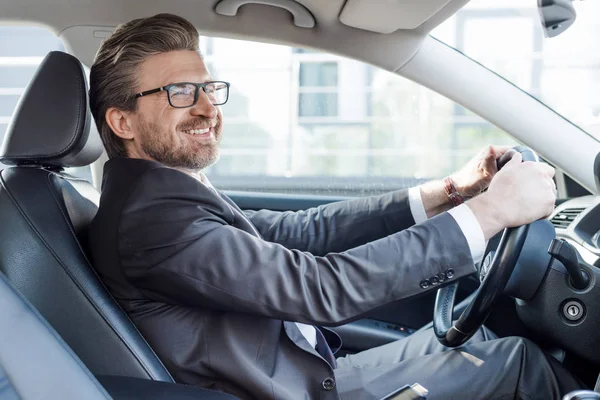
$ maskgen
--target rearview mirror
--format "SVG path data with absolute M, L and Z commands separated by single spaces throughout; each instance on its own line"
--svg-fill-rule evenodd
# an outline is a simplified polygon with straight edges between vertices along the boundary
M 551 38 L 560 34 L 570 27 L 576 19 L 576 12 L 572 3 L 572 0 L 538 0 L 538 9 L 540 16 L 543 30 L 546 37 Z

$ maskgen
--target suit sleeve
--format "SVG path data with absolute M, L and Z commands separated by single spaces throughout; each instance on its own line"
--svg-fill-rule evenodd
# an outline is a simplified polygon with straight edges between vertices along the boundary
M 415 222 L 412 216 L 408 198 L 408 190 L 400 190 L 383 195 L 337 202 L 297 212 L 276 212 L 267 210 L 253 211 L 245 211 L 245 213 L 266 241 L 278 243 L 288 248 L 306 251 L 316 255 L 324 255 L 331 252 L 341 252 L 387 236 L 412 226 Z
M 338 325 L 360 317 L 371 310 L 397 300 L 424 292 L 420 285 L 423 280 L 443 273 L 451 282 L 475 271 L 466 240 L 454 219 L 447 212 L 411 228 L 345 251 L 318 256 L 298 250 L 291 250 L 278 243 L 269 242 L 233 226 L 233 212 L 203 185 L 183 181 L 179 172 L 163 168 L 146 173 L 133 188 L 123 209 L 119 232 L 119 251 L 123 270 L 128 280 L 148 298 L 168 303 L 226 311 L 243 312 L 273 318 L 319 325 Z

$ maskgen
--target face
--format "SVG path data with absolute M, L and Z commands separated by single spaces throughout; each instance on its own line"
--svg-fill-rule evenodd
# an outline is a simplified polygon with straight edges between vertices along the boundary
M 215 163 L 219 157 L 219 147 L 222 131 L 222 114 L 220 108 L 213 106 L 206 94 L 200 89 L 197 104 L 188 108 L 172 108 L 169 103 L 167 92 L 163 91 L 137 98 L 137 111 L 127 116 L 130 140 L 126 141 L 129 155 L 136 158 L 152 159 L 174 168 L 192 171 L 199 171 Z M 213 80 L 206 68 L 199 54 L 193 51 L 175 51 L 152 56 L 143 63 L 140 72 L 139 83 L 136 93 L 179 82 L 188 82 L 201 83 Z

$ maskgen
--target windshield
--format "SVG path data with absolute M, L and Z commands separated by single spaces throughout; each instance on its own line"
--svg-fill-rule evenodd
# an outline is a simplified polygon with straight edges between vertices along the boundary
M 573 25 L 557 37 L 545 39 L 541 26 L 536 0 L 505 0 L 501 1 L 473 0 L 460 11 L 433 31 L 432 36 L 455 48 L 510 81 L 600 140 L 600 18 L 600 1 L 574 1 L 577 17 Z

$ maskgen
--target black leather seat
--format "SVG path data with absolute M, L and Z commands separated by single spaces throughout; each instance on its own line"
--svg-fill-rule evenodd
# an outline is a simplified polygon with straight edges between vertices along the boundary
M 0 152 L 0 162 L 13 166 L 0 171 L 0 270 L 8 279 L 35 307 L 95 375 L 115 375 L 173 382 L 171 376 L 138 331 L 108 292 L 92 268 L 80 243 L 85 243 L 86 229 L 96 213 L 99 194 L 90 183 L 64 173 L 62 168 L 89 165 L 101 155 L 102 147 L 97 131 L 90 129 L 92 123 L 87 100 L 87 83 L 83 68 L 77 59 L 65 53 L 51 52 L 43 61 L 17 107 Z
M 50 326 L 4 278 L 0 272 L 0 327 L 10 329 L 0 329 L 0 400 L 47 400 L 66 399 L 89 400 L 113 399 L 142 400 L 235 400 L 232 395 L 187 385 L 136 378 L 112 376 L 100 377 L 98 381 Z
M 66 399 L 98 400 L 111 398 L 95 378 L 54 332 L 7 282 L 0 273 L 0 326 L 10 328 L 0 330 L 0 400 Z

